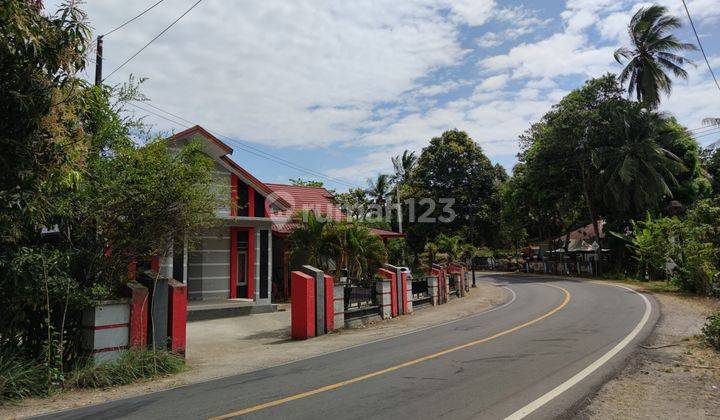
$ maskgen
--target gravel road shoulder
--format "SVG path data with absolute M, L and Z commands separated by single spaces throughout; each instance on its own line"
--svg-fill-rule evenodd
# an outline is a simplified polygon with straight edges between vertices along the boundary
M 699 336 L 707 316 L 720 309 L 720 300 L 672 293 L 654 293 L 661 306 L 661 317 L 654 331 L 647 341 L 631 358 L 626 366 L 616 377 L 605 384 L 587 403 L 576 417 L 590 419 L 627 419 L 652 418 L 678 419 L 697 418 L 720 418 L 720 354 L 703 343 Z

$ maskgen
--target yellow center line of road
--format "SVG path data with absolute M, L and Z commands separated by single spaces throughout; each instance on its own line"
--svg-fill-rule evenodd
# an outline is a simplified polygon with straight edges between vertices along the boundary
M 571 298 L 571 294 L 565 289 L 556 285 L 540 283 L 560 290 L 565 294 L 562 303 L 548 312 L 536 318 L 511 328 L 481 339 L 476 340 L 402 363 L 383 369 L 332 384 L 313 389 L 308 391 L 242 409 L 219 416 L 210 418 L 213 420 L 218 420 L 236 417 L 280 405 L 336 389 L 359 382 L 392 372 L 430 360 L 461 350 L 476 346 L 509 334 L 530 326 L 543 320 L 551 316 L 565 307 L 569 302 Z

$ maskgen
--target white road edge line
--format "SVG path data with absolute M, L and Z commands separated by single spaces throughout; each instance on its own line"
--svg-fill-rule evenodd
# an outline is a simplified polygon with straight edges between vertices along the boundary
M 644 300 L 645 306 L 645 311 L 641 320 L 630 333 L 609 351 L 594 362 L 578 373 L 555 388 L 508 416 L 505 420 L 519 420 L 524 418 L 563 393 L 578 383 L 598 369 L 628 345 L 641 331 L 647 323 L 650 317 L 652 310 L 652 305 L 646 296 L 628 287 L 613 284 L 613 286 L 619 287 L 630 291 L 638 295 Z

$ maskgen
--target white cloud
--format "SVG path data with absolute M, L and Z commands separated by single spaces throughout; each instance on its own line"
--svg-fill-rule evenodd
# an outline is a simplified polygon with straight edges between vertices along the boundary
M 451 9 L 453 18 L 458 22 L 472 26 L 480 26 L 487 22 L 490 17 L 492 16 L 493 10 L 497 6 L 494 0 L 449 0 L 448 3 Z
M 510 79 L 509 75 L 505 74 L 502 74 L 490 77 L 482 81 L 476 88 L 476 92 L 481 91 L 492 91 L 497 90 L 504 87 Z
M 371 117 L 374 104 L 396 99 L 435 69 L 452 65 L 462 60 L 465 52 L 459 47 L 457 26 L 439 12 L 448 5 L 435 0 L 363 2 L 303 1 L 245 1 L 242 8 L 230 7 L 222 0 L 206 0 L 161 38 L 112 78 L 111 82 L 122 82 L 130 72 L 149 77 L 143 92 L 161 107 L 232 136 L 275 146 L 317 146 L 352 139 L 363 122 Z M 130 26 L 107 37 L 105 41 L 106 74 L 150 39 L 164 26 L 191 4 L 190 0 L 161 5 Z M 114 0 L 88 3 L 87 9 L 100 33 L 105 31 L 143 8 L 143 2 Z M 459 4 L 452 8 L 471 22 L 480 22 L 480 11 L 473 15 Z M 163 120 L 158 126 L 168 127 Z
M 611 70 L 611 65 L 614 61 L 612 54 L 615 48 L 607 47 L 591 47 L 585 35 L 570 33 L 558 33 L 535 43 L 524 43 L 514 47 L 506 54 L 485 58 L 480 61 L 480 65 L 483 69 L 493 72 L 512 70 L 513 78 L 531 77 L 536 78 L 550 78 L 569 75 L 578 75 L 595 76 Z

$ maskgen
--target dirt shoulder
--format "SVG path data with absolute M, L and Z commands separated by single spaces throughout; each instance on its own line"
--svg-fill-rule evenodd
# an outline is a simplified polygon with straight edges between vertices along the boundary
M 0 406 L 0 418 L 16 418 L 38 415 L 54 411 L 79 407 L 148 393 L 279 365 L 366 343 L 399 335 L 469 316 L 503 304 L 511 299 L 511 294 L 505 289 L 486 282 L 479 281 L 466 298 L 453 300 L 444 306 L 421 308 L 411 315 L 374 323 L 361 328 L 340 330 L 334 333 L 304 341 L 291 341 L 290 336 L 290 307 L 280 307 L 285 311 L 234 318 L 188 323 L 187 371 L 173 376 L 151 381 L 101 390 L 73 390 L 45 398 L 27 399 L 15 405 Z
M 632 356 L 623 370 L 613 379 L 607 382 L 588 402 L 576 417 L 599 419 L 656 418 L 675 419 L 698 418 L 720 418 L 720 354 L 704 344 L 698 336 L 707 316 L 720 309 L 720 300 L 674 293 L 656 292 L 654 294 L 661 306 L 661 317 L 655 329 L 644 345 Z M 633 288 L 642 289 L 639 285 L 628 285 Z

